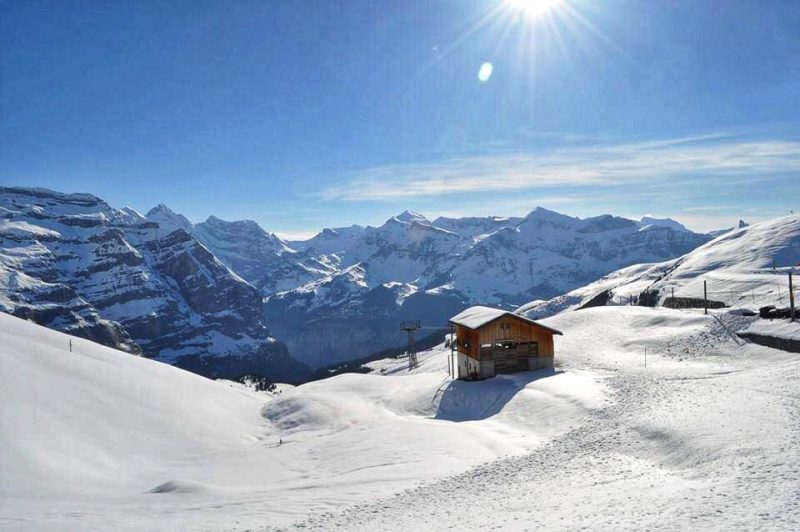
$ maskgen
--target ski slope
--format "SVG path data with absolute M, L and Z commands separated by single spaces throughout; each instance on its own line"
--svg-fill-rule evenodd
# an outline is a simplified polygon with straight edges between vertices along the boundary
M 70 354 L 68 336 L 0 313 L 0 479 L 0 526 L 5 530 L 213 530 L 288 525 L 301 519 L 443 478 L 504 456 L 520 455 L 583 422 L 604 403 L 605 385 L 594 372 L 527 373 L 477 384 L 447 383 L 446 349 L 420 354 L 420 367 L 410 374 L 404 370 L 405 360 L 383 361 L 383 373 L 344 375 L 271 394 L 256 393 L 234 383 L 209 380 L 154 361 L 127 354 L 74 338 Z M 547 410 L 546 420 L 535 414 Z

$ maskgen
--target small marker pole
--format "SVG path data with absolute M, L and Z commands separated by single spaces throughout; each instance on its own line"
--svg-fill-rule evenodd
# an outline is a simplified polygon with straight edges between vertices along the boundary
M 72 350 L 72 341 L 73 340 L 69 339 L 69 351 L 71 354 Z
M 704 314 L 708 315 L 708 310 L 707 291 L 707 282 L 708 281 L 704 280 Z
M 790 321 L 795 323 L 795 303 L 793 285 L 793 279 L 792 272 L 790 269 L 789 274 L 789 291 L 790 313 Z

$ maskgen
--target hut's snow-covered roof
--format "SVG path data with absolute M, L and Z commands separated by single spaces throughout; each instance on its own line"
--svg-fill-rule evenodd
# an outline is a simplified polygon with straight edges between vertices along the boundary
M 546 326 L 520 315 L 504 310 L 481 306 L 473 306 L 463 311 L 450 319 L 451 323 L 471 329 L 477 329 L 493 321 L 506 315 L 525 321 L 552 332 L 555 334 L 563 335 L 560 331 Z

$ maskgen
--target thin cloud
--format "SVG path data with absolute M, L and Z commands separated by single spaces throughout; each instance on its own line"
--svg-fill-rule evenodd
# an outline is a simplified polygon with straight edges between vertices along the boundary
M 757 181 L 800 171 L 800 142 L 781 140 L 736 141 L 722 133 L 662 140 L 616 144 L 573 145 L 532 152 L 508 151 L 452 159 L 440 162 L 410 165 L 393 165 L 370 168 L 351 175 L 344 184 L 324 190 L 321 194 L 324 199 L 364 201 L 384 201 L 481 192 L 497 192 L 572 186 L 605 186 L 644 182 L 694 181 L 700 185 L 705 177 L 735 178 L 739 184 Z

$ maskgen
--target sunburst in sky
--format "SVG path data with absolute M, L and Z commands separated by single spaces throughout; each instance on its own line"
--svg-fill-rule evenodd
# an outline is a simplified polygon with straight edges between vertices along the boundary
M 557 9 L 563 2 L 563 0 L 505 0 L 506 4 L 512 9 L 520 12 L 529 17 L 535 19 L 545 15 L 552 10 Z
M 631 0 L 396 0 L 309 0 L 305 2 L 240 1 L 235 4 L 173 0 L 166 9 L 151 2 L 113 3 L 99 8 L 92 3 L 4 1 L 0 21 L 0 117 L 0 182 L 95 193 L 115 204 L 145 210 L 162 201 L 196 221 L 213 214 L 229 219 L 252 218 L 274 231 L 316 231 L 325 226 L 377 223 L 408 207 L 432 216 L 458 209 L 464 214 L 522 215 L 540 203 L 579 217 L 603 213 L 670 216 L 708 230 L 796 209 L 800 112 L 800 2 L 718 2 Z

